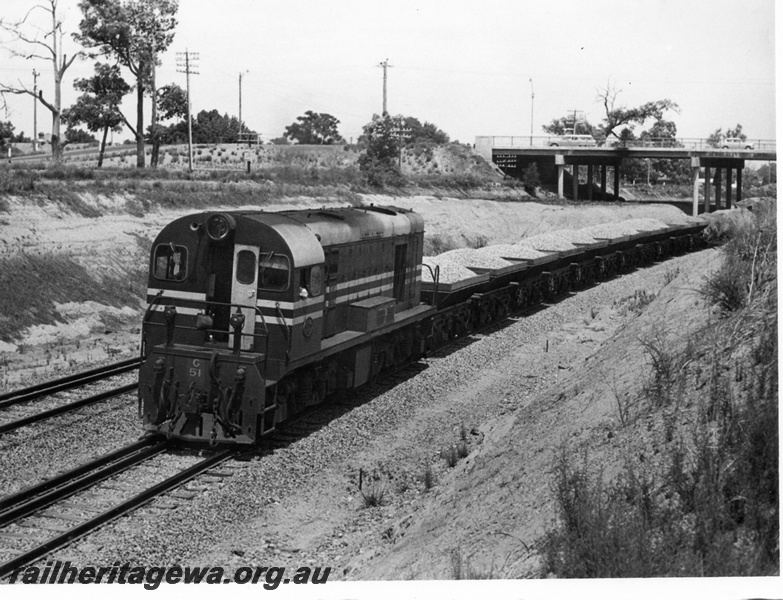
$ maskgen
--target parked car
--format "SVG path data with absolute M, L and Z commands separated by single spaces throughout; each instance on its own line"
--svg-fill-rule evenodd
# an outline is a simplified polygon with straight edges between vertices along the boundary
M 740 138 L 724 138 L 720 145 L 721 149 L 737 149 L 754 150 L 754 144 Z
M 550 147 L 566 146 L 575 147 L 595 147 L 597 144 L 593 136 L 584 134 L 568 134 L 566 135 L 560 136 L 556 139 L 549 142 Z

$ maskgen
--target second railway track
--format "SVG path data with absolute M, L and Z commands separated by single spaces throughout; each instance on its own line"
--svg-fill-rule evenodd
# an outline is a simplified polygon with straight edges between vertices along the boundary
M 0 579 L 79 539 L 107 523 L 144 505 L 235 456 L 240 451 L 236 448 L 213 451 L 203 460 L 195 460 L 193 455 L 177 456 L 173 451 L 177 448 L 159 439 L 150 439 L 133 444 L 0 500 Z
M 71 412 L 137 390 L 137 383 L 128 384 L 99 392 L 73 401 L 61 403 L 58 399 L 53 406 L 40 407 L 37 402 L 74 388 L 105 380 L 138 369 L 139 359 L 133 358 L 109 365 L 6 393 L 0 395 L 0 420 L 0 434 Z

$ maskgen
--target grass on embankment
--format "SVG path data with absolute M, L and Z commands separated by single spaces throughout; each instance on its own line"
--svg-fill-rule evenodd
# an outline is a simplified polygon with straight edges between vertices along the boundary
M 624 426 L 633 427 L 660 421 L 665 424 L 653 452 L 661 453 L 660 468 L 644 468 L 629 459 L 622 475 L 610 482 L 564 447 L 555 465 L 552 486 L 560 521 L 545 541 L 545 572 L 561 577 L 764 576 L 779 574 L 779 445 L 778 418 L 776 233 L 775 202 L 755 204 L 751 218 L 738 218 L 727 227 L 724 264 L 704 285 L 702 294 L 720 317 L 690 339 L 684 351 L 675 351 L 662 336 L 640 340 L 650 360 L 650 370 L 640 398 L 620 417 Z
M 95 301 L 119 308 L 130 305 L 129 298 L 141 298 L 146 284 L 146 274 L 142 268 L 125 278 L 111 277 L 98 281 L 85 268 L 67 255 L 47 252 L 40 254 L 28 254 L 24 253 L 0 257 L 0 303 L 3 307 L 0 317 L 0 340 L 12 340 L 27 327 L 39 324 L 51 324 L 57 321 L 59 316 L 54 303 Z

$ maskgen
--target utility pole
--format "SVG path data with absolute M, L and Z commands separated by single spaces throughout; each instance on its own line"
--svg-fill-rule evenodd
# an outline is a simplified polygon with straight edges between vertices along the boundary
M 387 69 L 393 66 L 388 64 L 388 58 L 378 65 L 383 68 L 383 109 L 382 116 L 384 116 L 389 113 L 387 113 Z
M 184 72 L 186 76 L 187 112 L 188 130 L 188 164 L 189 172 L 193 171 L 192 133 L 191 105 L 190 96 L 190 87 L 189 83 L 191 74 L 200 74 L 194 70 L 195 65 L 190 64 L 197 62 L 199 58 L 199 54 L 194 52 L 190 52 L 186 49 L 185 53 L 177 52 L 177 60 L 178 72 Z
M 38 102 L 37 79 L 39 75 L 35 69 L 33 69 L 34 85 L 34 92 L 33 96 L 34 100 L 34 124 L 33 147 L 33 153 L 38 151 L 37 124 L 37 106 Z
M 531 88 L 531 108 L 530 131 L 530 146 L 533 147 L 533 131 L 534 109 L 534 91 L 532 79 L 531 77 L 529 80 Z
M 241 135 L 243 129 L 242 110 L 242 79 L 244 74 L 249 73 L 247 70 L 239 73 L 239 115 L 238 113 L 240 128 L 239 134 Z

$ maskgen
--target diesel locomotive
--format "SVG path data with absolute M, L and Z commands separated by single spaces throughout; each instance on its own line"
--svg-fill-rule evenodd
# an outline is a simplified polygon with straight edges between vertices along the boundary
M 278 423 L 333 394 L 340 394 L 364 384 L 383 371 L 414 359 L 454 338 L 515 311 L 634 266 L 698 246 L 702 224 L 600 242 L 574 252 L 554 253 L 540 261 L 519 261 L 514 267 L 483 273 L 458 284 L 440 284 L 437 267 L 422 283 L 422 259 L 424 227 L 422 216 L 408 209 L 369 206 L 273 212 L 246 210 L 201 213 L 176 219 L 159 232 L 151 250 L 146 311 L 142 326 L 139 408 L 145 432 L 191 442 L 252 444 L 274 431 Z

